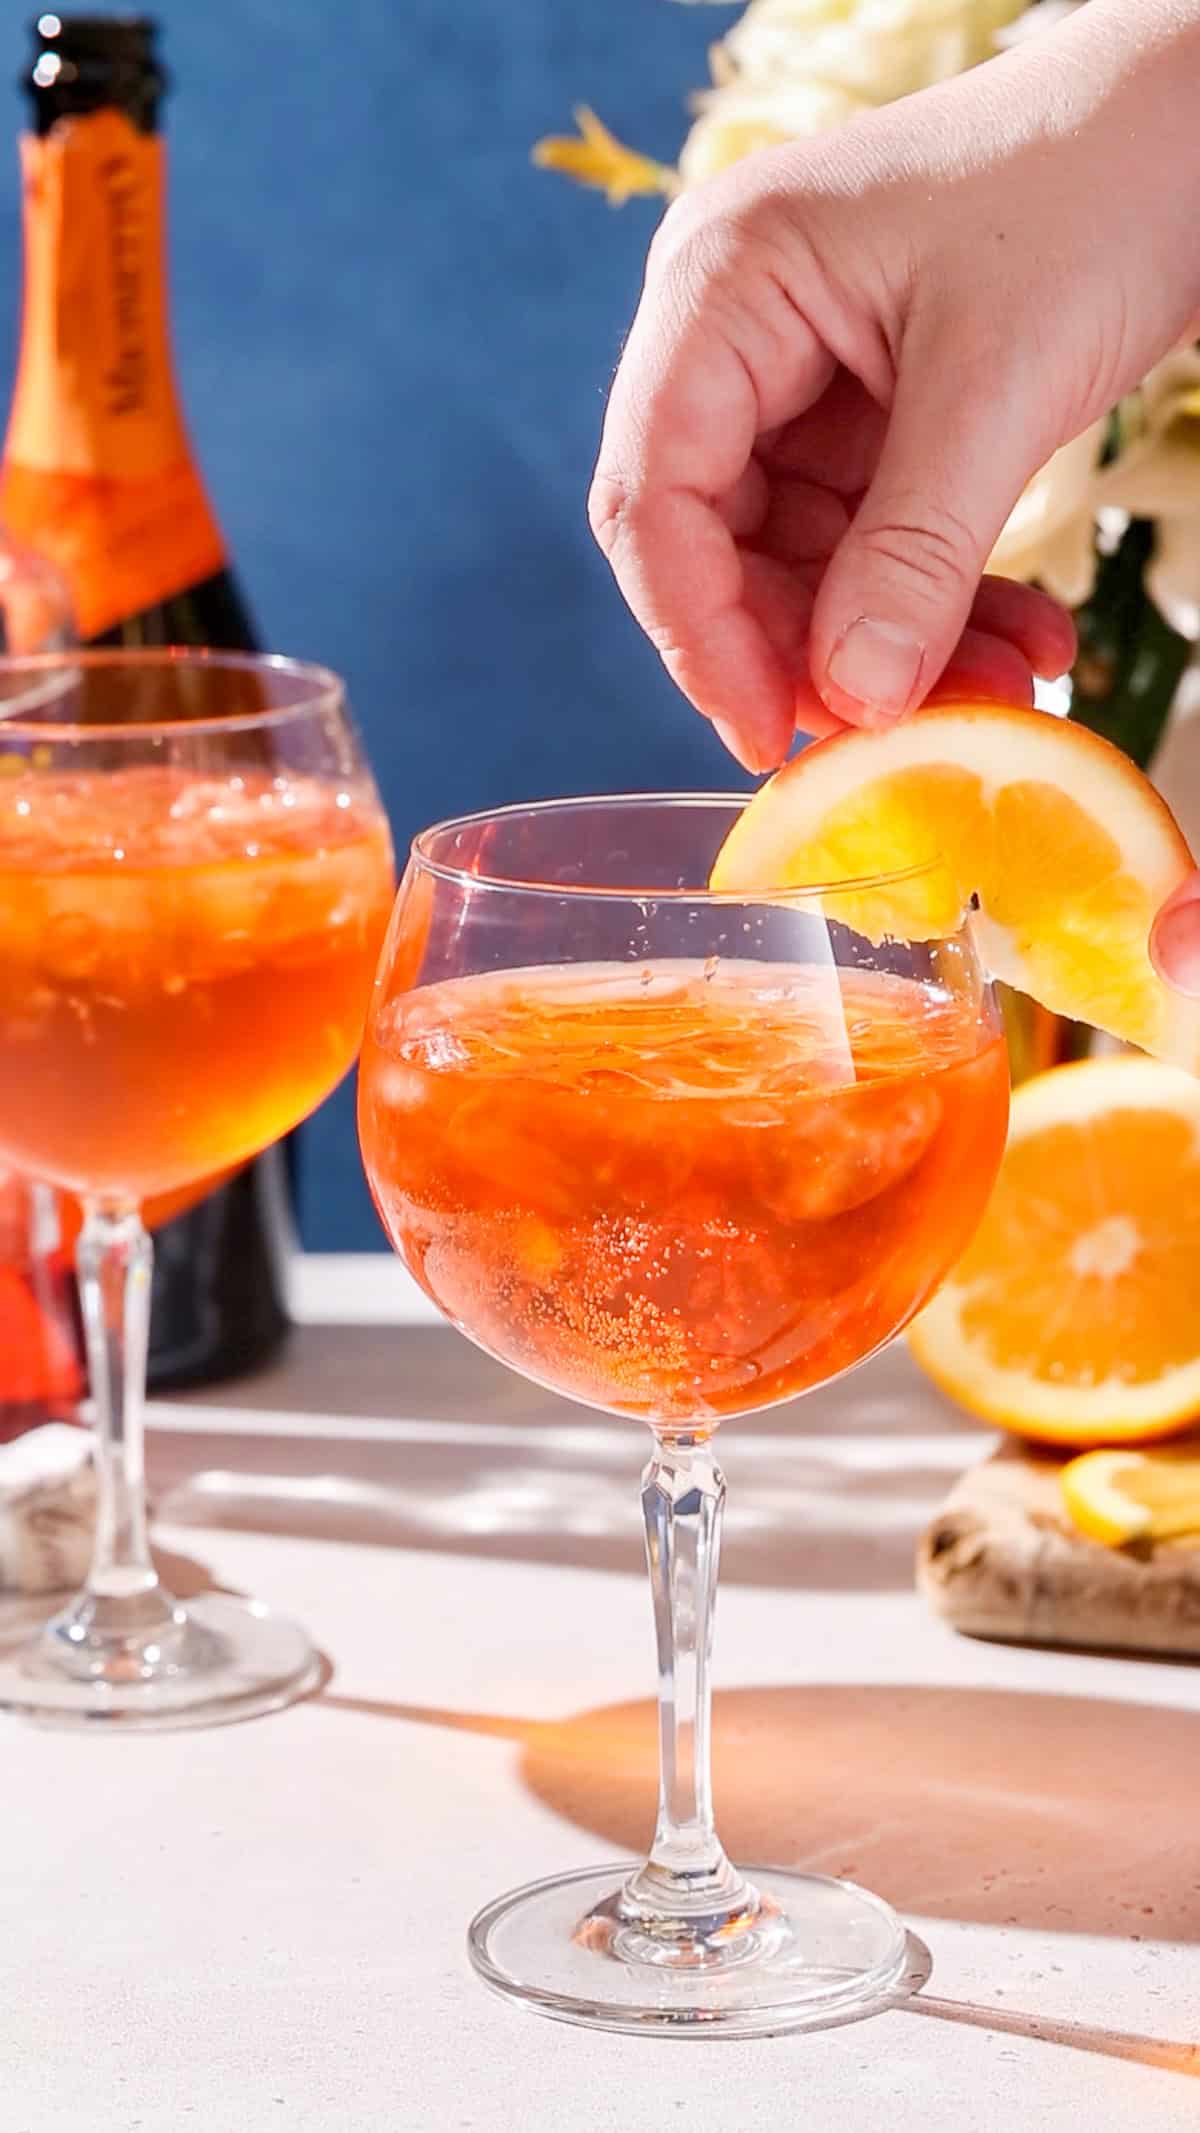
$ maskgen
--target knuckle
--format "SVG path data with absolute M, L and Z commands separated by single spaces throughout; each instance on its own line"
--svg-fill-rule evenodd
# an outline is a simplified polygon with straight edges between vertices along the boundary
M 638 487 L 615 475 L 596 473 L 589 492 L 587 513 L 592 535 L 626 597 L 636 602 L 640 617 L 641 601 L 638 589 L 643 578 L 648 540 L 647 522 L 650 511 L 648 499 Z
M 707 203 L 693 193 L 684 193 L 671 202 L 658 224 L 648 249 L 646 273 L 647 281 L 656 280 L 675 268 L 692 254 L 698 240 L 710 225 L 711 211 Z
M 643 625 L 645 633 L 652 645 L 669 669 L 676 668 L 684 657 L 684 649 L 675 631 L 664 622 L 650 618 Z
M 858 545 L 872 561 L 917 584 L 930 596 L 963 595 L 975 591 L 982 566 L 979 542 L 971 526 L 950 507 L 922 501 L 918 509 L 915 500 L 911 511 L 900 508 L 883 520 L 861 525 L 857 530 Z
M 620 539 L 627 515 L 629 501 L 625 485 L 617 477 L 597 470 L 590 486 L 587 503 L 588 521 L 593 537 L 604 554 L 610 558 Z
M 694 286 L 727 276 L 737 279 L 756 258 L 776 252 L 787 235 L 778 200 L 758 185 L 748 186 L 736 170 L 712 180 L 696 190 L 683 193 L 669 206 L 652 240 L 648 255 L 647 280 Z
M 685 232 L 693 226 L 696 218 L 696 199 L 694 194 L 684 193 L 674 198 L 666 207 L 652 236 L 647 255 L 649 262 L 659 262 L 670 254 Z

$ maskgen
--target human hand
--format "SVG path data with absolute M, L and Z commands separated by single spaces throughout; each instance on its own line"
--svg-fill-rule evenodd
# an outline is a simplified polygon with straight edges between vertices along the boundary
M 1026 481 L 1058 445 L 1104 413 L 1185 331 L 1200 307 L 1200 255 L 1193 228 L 1200 145 L 1191 86 L 1200 54 L 1200 0 L 1094 0 L 1062 27 L 962 78 L 874 113 L 833 135 L 758 155 L 674 205 L 652 246 L 643 297 L 614 386 L 591 498 L 592 525 L 627 598 L 676 680 L 749 769 L 771 769 L 786 753 L 795 730 L 890 722 L 930 694 L 1028 696 L 1032 673 L 1060 673 L 1074 654 L 1070 619 L 1036 590 L 980 576 L 1005 519 Z

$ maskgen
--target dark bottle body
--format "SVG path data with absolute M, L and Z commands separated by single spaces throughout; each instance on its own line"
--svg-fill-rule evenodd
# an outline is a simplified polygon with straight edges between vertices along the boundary
M 0 506 L 14 533 L 57 563 L 70 585 L 82 641 L 102 645 L 183 645 L 256 650 L 255 633 L 190 449 L 174 375 L 167 316 L 164 249 L 165 168 L 157 116 L 165 79 L 156 58 L 153 24 L 141 19 L 43 15 L 34 27 L 35 57 L 28 80 L 33 125 L 21 144 L 24 187 L 25 283 L 20 360 L 0 479 Z M 272 1149 L 157 1231 L 149 1372 L 154 1387 L 202 1383 L 237 1374 L 268 1359 L 286 1334 L 285 1277 L 291 1161 Z

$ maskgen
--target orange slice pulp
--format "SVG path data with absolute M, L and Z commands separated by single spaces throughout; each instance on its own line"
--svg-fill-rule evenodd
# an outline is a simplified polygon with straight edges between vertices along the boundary
M 1041 1074 L 1014 1093 L 1007 1153 L 982 1225 L 949 1279 L 909 1333 L 913 1352 L 934 1380 L 970 1410 L 1029 1438 L 1073 1447 L 1130 1445 L 1180 1430 L 1200 1415 L 1200 1081 L 1150 1060 L 1130 1056 L 1090 1061 Z
M 1162 983 L 1151 964 L 1148 942 L 1153 917 L 1193 864 L 1185 840 L 1160 795 L 1120 751 L 1083 728 L 1030 709 L 983 704 L 928 708 L 888 732 L 851 730 L 807 748 L 755 794 L 728 837 L 712 872 L 713 890 L 751 894 L 890 876 L 889 882 L 847 893 L 832 912 L 873 938 L 929 939 L 954 932 L 974 897 L 978 946 L 991 972 L 1048 1008 L 1181 1064 L 1200 1067 L 1200 1004 L 1183 1000 Z

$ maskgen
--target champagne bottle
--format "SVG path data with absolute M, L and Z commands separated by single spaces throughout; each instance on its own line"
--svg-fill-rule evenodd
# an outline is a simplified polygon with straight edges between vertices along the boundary
M 189 444 L 174 373 L 168 323 L 164 249 L 164 152 L 157 121 L 166 84 L 149 19 L 45 14 L 36 23 L 28 88 L 33 122 L 21 140 L 25 269 L 19 361 L 0 478 L 0 514 L 12 533 L 60 566 L 70 586 L 80 637 L 86 644 L 178 644 L 254 650 L 256 637 Z M 272 1149 L 157 1233 L 150 1361 L 150 1383 L 160 1387 L 220 1379 L 262 1362 L 278 1347 L 287 1326 L 282 1280 L 287 1228 L 286 1165 Z

